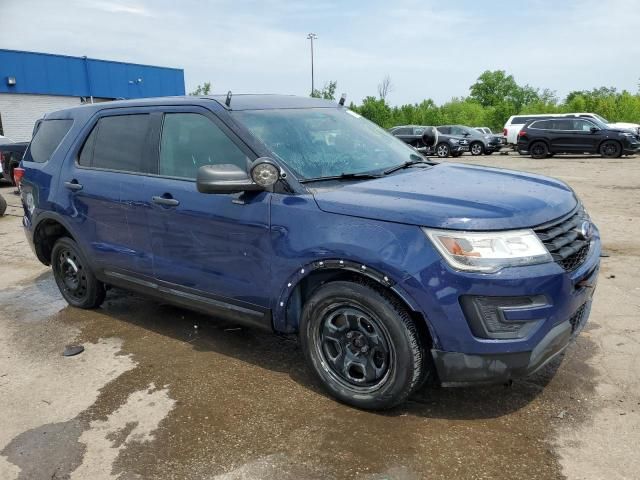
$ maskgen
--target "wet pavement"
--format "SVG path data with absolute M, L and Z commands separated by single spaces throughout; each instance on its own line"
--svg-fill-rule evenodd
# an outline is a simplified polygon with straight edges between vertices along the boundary
M 35 261 L 20 231 L 19 216 L 0 218 L 0 244 L 7 245 L 0 257 L 0 479 L 102 478 L 205 479 L 314 479 L 563 478 L 603 478 L 632 478 L 640 467 L 639 455 L 634 447 L 640 440 L 640 384 L 637 373 L 640 362 L 638 280 L 640 263 L 639 214 L 623 207 L 640 204 L 640 169 L 633 158 L 618 161 L 627 174 L 623 180 L 609 172 L 601 159 L 555 159 L 537 163 L 517 157 L 483 157 L 481 163 L 527 169 L 564 178 L 576 189 L 603 232 L 606 252 L 591 322 L 565 355 L 532 377 L 504 386 L 447 389 L 428 387 L 416 393 L 407 403 L 386 413 L 360 411 L 341 404 L 328 397 L 307 368 L 295 337 L 282 337 L 254 331 L 117 290 L 110 290 L 103 306 L 95 311 L 76 310 L 63 303 L 49 271 Z M 84 345 L 86 351 L 74 357 L 61 357 L 65 346 L 72 343 Z M 3 187 L 0 191 L 14 206 L 19 202 Z

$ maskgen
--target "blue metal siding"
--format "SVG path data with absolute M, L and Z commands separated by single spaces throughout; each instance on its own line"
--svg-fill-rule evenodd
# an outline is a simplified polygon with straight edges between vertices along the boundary
M 185 94 L 183 69 L 179 69 L 133 64 L 95 59 L 0 49 L 0 93 L 16 93 L 115 98 L 137 98 L 179 95 Z M 7 83 L 7 77 L 16 77 L 16 85 L 10 87 Z

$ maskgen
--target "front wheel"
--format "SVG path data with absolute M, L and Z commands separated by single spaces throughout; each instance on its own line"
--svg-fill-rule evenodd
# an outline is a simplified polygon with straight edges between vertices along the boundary
M 619 143 L 615 141 L 609 140 L 602 143 L 600 147 L 600 153 L 603 157 L 608 158 L 616 158 L 620 157 L 622 153 L 622 149 Z
M 69 304 L 75 307 L 86 309 L 97 308 L 105 299 L 105 288 L 103 283 L 97 280 L 75 241 L 65 236 L 56 241 L 52 251 L 51 262 L 55 281 L 62 295 Z
M 480 142 L 475 142 L 470 145 L 470 151 L 472 155 L 476 156 L 481 155 L 484 151 L 484 147 L 482 143 Z
M 300 338 L 306 360 L 330 394 L 343 402 L 359 408 L 372 409 L 388 409 L 400 403 L 430 375 L 431 369 L 414 323 L 404 308 L 396 301 L 375 286 L 347 281 L 334 281 L 319 287 L 303 307 L 300 326 Z
M 436 150 L 436 155 L 440 158 L 444 158 L 448 157 L 450 153 L 450 149 L 448 145 L 445 143 L 441 143 L 437 145 Z

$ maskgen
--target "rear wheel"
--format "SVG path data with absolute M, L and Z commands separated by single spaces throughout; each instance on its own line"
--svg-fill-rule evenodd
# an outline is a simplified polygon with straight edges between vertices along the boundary
M 69 304 L 75 307 L 87 309 L 96 308 L 105 300 L 105 287 L 103 283 L 97 280 L 75 241 L 65 236 L 56 241 L 52 251 L 51 262 L 55 280 L 62 295 Z
M 436 155 L 440 158 L 444 158 L 448 157 L 450 153 L 450 149 L 448 145 L 445 143 L 441 143 L 436 146 Z
M 530 148 L 530 153 L 532 158 L 537 159 L 541 159 L 546 158 L 549 153 L 548 146 L 543 142 L 537 142 L 532 144 Z
M 470 151 L 472 155 L 476 156 L 481 155 L 484 151 L 484 147 L 482 143 L 480 142 L 473 142 L 470 146 Z
M 359 408 L 374 409 L 384 409 L 392 407 L 405 400 L 413 390 L 425 380 L 425 376 L 431 376 L 432 369 L 426 359 L 426 353 L 420 341 L 415 325 L 403 306 L 382 291 L 371 285 L 346 281 L 334 281 L 319 287 L 304 306 L 300 326 L 300 339 L 306 359 L 329 393 L 341 401 Z
M 622 150 L 621 146 L 618 142 L 611 140 L 607 140 L 601 144 L 600 149 L 600 153 L 603 157 L 608 158 L 616 158 L 621 156 Z
M 7 205 L 6 201 L 2 195 L 0 195 L 0 217 L 3 216 L 6 211 L 7 207 Z

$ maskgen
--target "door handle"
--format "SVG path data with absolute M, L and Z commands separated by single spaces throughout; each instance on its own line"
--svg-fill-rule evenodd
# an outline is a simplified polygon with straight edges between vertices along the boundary
M 68 181 L 64 183 L 65 187 L 70 190 L 75 191 L 77 191 L 82 190 L 83 186 L 75 179 L 71 180 L 73 181 Z
M 173 198 L 162 196 L 152 196 L 152 201 L 157 204 L 167 206 L 178 206 L 180 202 L 177 200 Z

